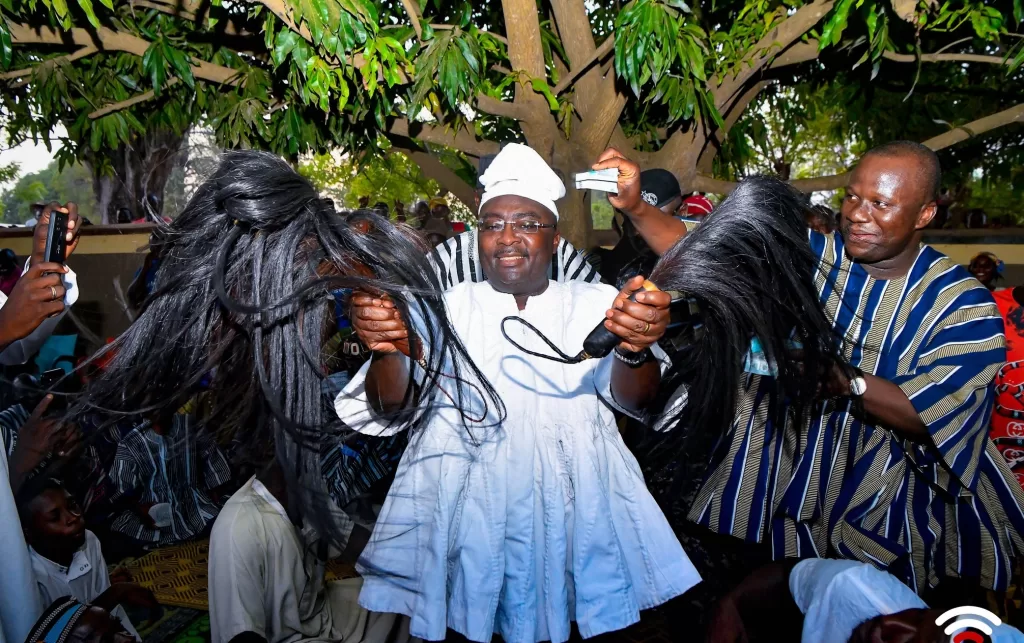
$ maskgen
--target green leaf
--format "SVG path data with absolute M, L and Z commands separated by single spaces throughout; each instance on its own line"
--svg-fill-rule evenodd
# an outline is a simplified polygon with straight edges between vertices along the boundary
M 686 13 L 691 13 L 691 9 L 687 3 L 680 0 L 668 0 L 666 3 L 667 5 L 680 10 Z
M 100 26 L 99 20 L 95 14 L 91 0 L 76 0 L 85 14 L 90 24 L 95 28 L 99 28 Z
M 274 47 L 271 53 L 271 57 L 275 67 L 280 66 L 294 49 L 301 38 L 297 33 L 288 28 L 284 28 L 277 33 Z
M 181 80 L 190 88 L 194 89 L 195 83 L 189 57 L 185 54 L 169 45 L 165 39 L 164 44 L 164 58 L 169 61 L 177 76 Z
M 530 81 L 533 90 L 543 95 L 546 99 L 552 112 L 558 112 L 559 108 L 558 100 L 557 99 L 552 92 L 550 87 L 545 79 L 539 78 L 532 78 Z
M 338 111 L 343 111 L 349 101 L 350 93 L 349 87 L 347 81 L 339 70 L 338 74 L 339 96 L 337 107 Z
M 1013 14 L 1014 18 L 1018 25 L 1022 22 L 1024 22 L 1024 0 L 1014 0 L 1013 5 Z
M 142 62 L 143 73 L 149 77 L 155 96 L 159 97 L 166 78 L 165 62 L 162 55 L 161 48 L 161 41 L 158 40 L 151 43 L 144 54 Z
M 65 27 L 70 26 L 70 20 L 69 11 L 65 0 L 50 0 L 53 9 L 58 18 Z
M 9 68 L 11 62 L 13 50 L 12 49 L 12 40 L 9 28 L 3 16 L 0 16 L 0 65 L 5 69 Z

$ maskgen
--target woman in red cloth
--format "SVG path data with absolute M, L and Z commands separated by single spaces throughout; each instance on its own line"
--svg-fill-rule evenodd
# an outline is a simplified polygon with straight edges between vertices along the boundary
M 1024 487 L 1024 287 L 1019 286 L 992 292 L 1004 320 L 1007 349 L 1007 362 L 996 375 L 996 404 L 992 417 L 990 435 L 1019 482 Z

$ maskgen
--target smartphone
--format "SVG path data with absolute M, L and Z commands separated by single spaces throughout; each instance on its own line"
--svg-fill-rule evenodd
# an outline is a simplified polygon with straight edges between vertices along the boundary
M 63 410 L 67 407 L 67 397 L 61 387 L 54 388 L 56 384 L 62 380 L 66 375 L 64 370 L 60 368 L 56 368 L 43 372 L 39 380 L 39 385 L 43 392 L 53 392 L 54 398 L 51 402 L 48 411 Z
M 52 210 L 50 214 L 44 257 L 44 261 L 62 264 L 65 262 L 66 248 L 66 238 L 68 226 L 68 215 L 58 210 Z

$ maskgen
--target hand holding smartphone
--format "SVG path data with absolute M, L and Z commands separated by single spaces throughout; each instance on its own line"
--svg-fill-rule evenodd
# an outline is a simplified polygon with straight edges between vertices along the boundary
M 50 212 L 44 255 L 44 261 L 55 263 L 64 264 L 66 259 L 68 220 L 68 214 L 59 209 L 55 209 Z

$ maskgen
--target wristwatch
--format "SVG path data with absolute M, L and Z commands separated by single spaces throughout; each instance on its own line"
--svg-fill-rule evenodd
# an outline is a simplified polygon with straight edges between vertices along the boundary
M 850 381 L 850 395 L 856 397 L 860 397 L 864 395 L 867 389 L 867 384 L 863 372 L 859 369 L 855 369 L 855 376 Z
M 643 350 L 635 353 L 622 350 L 617 346 L 614 350 L 615 357 L 630 368 L 638 368 L 654 358 L 653 353 L 649 348 Z

